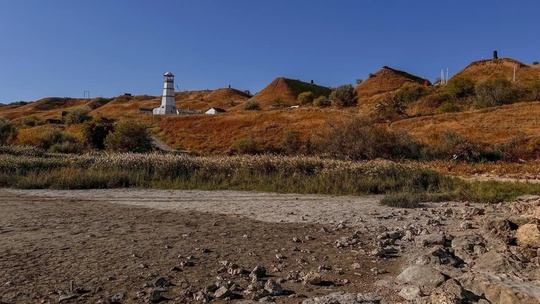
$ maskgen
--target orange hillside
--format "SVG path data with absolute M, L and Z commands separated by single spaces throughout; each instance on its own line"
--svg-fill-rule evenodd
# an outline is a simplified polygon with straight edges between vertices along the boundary
M 484 81 L 488 79 L 504 78 L 512 82 L 514 73 L 514 67 L 516 72 L 516 82 L 522 84 L 537 80 L 540 80 L 540 65 L 528 65 L 516 60 L 509 58 L 501 58 L 503 59 L 482 60 L 473 62 L 452 77 L 463 77 L 471 79 L 478 82 Z

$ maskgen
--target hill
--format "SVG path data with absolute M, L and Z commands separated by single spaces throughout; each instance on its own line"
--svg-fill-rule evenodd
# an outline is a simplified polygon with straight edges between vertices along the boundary
M 380 70 L 373 74 L 370 74 L 370 77 L 359 84 L 355 88 L 358 94 L 359 102 L 359 106 L 361 110 L 367 113 L 371 113 L 374 109 L 376 104 L 382 100 L 387 94 L 397 90 L 407 83 L 415 83 L 424 84 L 425 79 L 409 73 L 386 66 L 383 66 Z
M 0 117 L 16 120 L 28 116 L 34 116 L 43 119 L 52 118 L 59 119 L 61 115 L 61 112 L 77 106 L 83 106 L 91 100 L 89 99 L 76 98 L 62 97 L 64 98 L 56 97 L 47 97 L 34 102 L 31 102 L 23 106 L 0 108 Z
M 502 58 L 500 59 L 482 60 L 473 62 L 452 77 L 452 78 L 463 77 L 471 79 L 477 82 L 484 81 L 490 79 L 503 78 L 513 82 L 514 67 L 516 69 L 516 82 L 520 84 L 526 84 L 536 80 L 540 80 L 540 65 L 528 65 L 514 59 L 508 58 Z
M 330 88 L 310 83 L 303 82 L 303 81 L 279 77 L 274 80 L 254 96 L 250 99 L 259 102 L 262 108 L 268 108 L 276 105 L 279 103 L 286 105 L 293 105 L 297 104 L 298 95 L 304 92 L 312 92 L 316 98 L 322 95 L 329 96 L 331 92 Z

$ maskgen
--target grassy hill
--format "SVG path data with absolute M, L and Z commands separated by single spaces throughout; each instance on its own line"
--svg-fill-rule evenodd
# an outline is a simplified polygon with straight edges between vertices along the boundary
M 280 77 L 274 80 L 249 100 L 258 101 L 263 109 L 283 105 L 296 105 L 297 101 L 298 95 L 304 92 L 312 92 L 316 98 L 322 95 L 327 96 L 331 93 L 331 89 L 327 87 L 322 86 L 297 80 Z
M 471 79 L 477 82 L 481 82 L 490 79 L 503 78 L 513 82 L 514 69 L 515 67 L 516 75 L 516 82 L 519 84 L 526 84 L 536 80 L 540 80 L 540 65 L 528 65 L 514 59 L 508 58 L 502 58 L 500 59 L 482 60 L 473 62 L 452 77 L 452 78 L 463 77 Z

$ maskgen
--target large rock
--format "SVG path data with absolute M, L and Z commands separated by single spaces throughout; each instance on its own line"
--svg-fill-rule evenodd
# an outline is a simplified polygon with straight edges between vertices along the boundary
M 415 242 L 417 246 L 422 246 L 427 247 L 425 246 L 440 245 L 444 245 L 446 239 L 444 235 L 442 234 L 428 234 L 426 235 L 419 235 L 415 237 Z
M 445 281 L 445 277 L 438 271 L 428 266 L 424 265 L 412 265 L 405 269 L 402 273 L 396 277 L 396 283 L 401 284 L 406 284 L 416 286 L 424 286 L 437 287 Z
M 485 253 L 475 260 L 475 264 L 472 269 L 479 272 L 502 273 L 516 272 L 521 268 L 518 263 L 513 262 L 510 256 L 506 254 L 500 253 L 493 250 Z
M 518 245 L 526 247 L 531 247 L 536 248 L 540 247 L 540 226 L 535 224 L 525 224 L 518 228 L 516 235 Z
M 305 300 L 301 303 L 306 304 L 377 304 L 381 302 L 381 298 L 376 294 L 372 293 L 364 294 L 360 294 L 340 292 L 336 292 L 325 296 L 319 297 Z
M 422 293 L 419 287 L 417 286 L 407 286 L 403 288 L 402 288 L 399 294 L 403 299 L 410 301 L 412 301 L 416 299 L 421 296 L 422 296 Z
M 467 273 L 464 277 L 460 278 L 460 282 L 465 289 L 469 290 L 478 295 L 484 295 L 487 300 L 493 304 L 510 304 L 519 303 L 540 304 L 540 283 L 533 281 L 524 281 L 523 279 L 513 276 L 502 274 L 497 275 L 484 273 Z

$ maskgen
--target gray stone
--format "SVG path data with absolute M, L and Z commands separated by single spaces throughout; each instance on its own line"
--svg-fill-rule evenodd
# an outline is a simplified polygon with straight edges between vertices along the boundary
M 516 235 L 518 245 L 525 247 L 540 248 L 540 225 L 532 224 L 525 224 L 518 228 Z
M 214 297 L 220 299 L 226 298 L 231 296 L 232 294 L 232 292 L 227 288 L 228 287 L 222 286 L 214 292 Z
M 258 279 L 258 278 L 262 278 L 266 276 L 267 271 L 265 267 L 261 266 L 256 266 L 252 271 L 250 274 L 250 277 L 254 277 Z
M 442 234 L 429 234 L 425 235 L 419 235 L 415 237 L 415 242 L 417 246 L 421 246 L 425 247 L 435 245 L 444 245 L 446 239 L 444 235 Z
M 422 296 L 422 293 L 419 287 L 417 286 L 405 286 L 407 287 L 402 288 L 399 294 L 403 299 L 410 301 L 412 301 L 421 296 Z
M 321 275 L 317 273 L 311 272 L 310 272 L 303 276 L 302 280 L 304 281 L 304 284 L 315 285 L 320 285 L 322 282 L 323 281 Z
M 154 286 L 157 287 L 165 287 L 172 286 L 172 283 L 166 279 L 162 277 L 160 277 L 154 282 Z
M 281 285 L 276 282 L 275 280 L 271 279 L 269 279 L 266 283 L 264 287 L 264 289 L 268 291 L 270 296 L 278 296 L 283 294 L 283 290 Z
M 402 273 L 396 277 L 396 282 L 399 284 L 407 284 L 415 286 L 423 286 L 436 287 L 443 283 L 445 280 L 444 276 L 436 270 L 428 266 L 422 265 L 412 265 L 405 269 Z
M 302 303 L 305 304 L 376 304 L 380 303 L 381 299 L 378 295 L 373 293 L 365 294 L 360 294 L 340 292 L 335 292 L 328 295 L 304 300 Z

